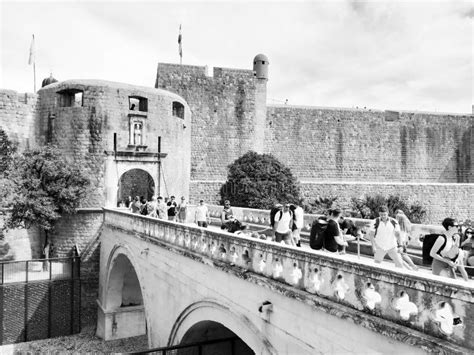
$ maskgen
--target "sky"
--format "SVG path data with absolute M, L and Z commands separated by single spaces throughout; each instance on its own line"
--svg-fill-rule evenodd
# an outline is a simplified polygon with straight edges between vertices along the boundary
M 254 56 L 263 52 L 269 59 L 268 103 L 313 106 L 462 113 L 471 113 L 474 100 L 473 62 L 474 54 L 473 30 L 474 4 L 466 0 L 415 1 L 360 1 L 344 0 L 322 1 L 128 1 L 16 1 L 0 0 L 0 88 L 33 93 L 33 70 L 28 61 L 31 39 L 35 34 L 35 55 L 37 88 L 41 87 L 41 81 L 51 73 L 59 81 L 71 79 L 99 79 L 153 87 L 158 63 L 179 63 L 177 36 L 182 23 L 183 64 L 216 67 L 251 69 Z

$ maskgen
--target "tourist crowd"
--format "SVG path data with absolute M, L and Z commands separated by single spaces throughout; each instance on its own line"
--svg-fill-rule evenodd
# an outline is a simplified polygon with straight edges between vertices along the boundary
M 412 260 L 407 251 L 407 247 L 411 236 L 412 224 L 402 210 L 397 210 L 394 217 L 390 217 L 388 208 L 384 206 L 379 209 L 379 216 L 373 220 L 368 228 L 358 228 L 352 220 L 343 216 L 342 210 L 337 209 L 330 210 L 327 216 L 320 217 L 313 221 L 310 234 L 309 243 L 310 249 L 323 250 L 332 253 L 345 254 L 348 242 L 356 240 L 370 242 L 375 263 L 381 263 L 387 254 L 397 267 L 417 271 L 418 267 Z M 424 247 L 434 275 L 446 274 L 455 279 L 457 270 L 464 279 L 468 281 L 468 275 L 464 266 L 474 267 L 474 232 L 472 228 L 467 228 L 463 234 L 455 218 L 445 218 L 442 223 L 445 230 L 444 234 L 426 235 L 424 242 Z M 240 221 L 236 219 L 229 200 L 225 200 L 220 216 L 221 229 L 233 233 L 246 235 L 255 238 L 263 239 L 298 247 L 302 246 L 300 234 L 304 224 L 304 212 L 303 208 L 294 204 L 276 204 L 270 212 L 270 227 L 260 231 L 252 231 Z M 187 222 L 188 204 L 184 196 L 178 203 L 173 196 L 165 200 L 161 197 L 152 197 L 151 201 L 138 197 L 129 197 L 126 201 L 120 203 L 119 207 L 129 208 L 130 212 L 182 223 Z M 194 222 L 201 227 L 207 227 L 210 223 L 209 209 L 201 198 L 194 214 Z

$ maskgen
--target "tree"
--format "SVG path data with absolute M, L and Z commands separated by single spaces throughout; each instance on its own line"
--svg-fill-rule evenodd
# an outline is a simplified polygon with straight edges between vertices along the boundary
M 289 169 L 271 155 L 267 154 L 259 154 L 253 151 L 249 151 L 241 157 L 228 166 L 228 176 L 227 181 L 221 188 L 221 196 L 222 200 L 230 200 L 233 205 L 237 206 L 253 208 L 266 209 L 273 207 L 277 202 L 284 203 L 300 203 L 300 191 L 299 184 Z
M 54 223 L 64 214 L 74 214 L 80 202 L 85 195 L 90 182 L 78 166 L 68 163 L 55 146 L 47 146 L 13 155 L 4 174 L 5 182 L 0 188 L 0 193 L 4 206 L 10 210 L 5 223 L 5 228 L 28 228 L 34 225 L 44 230 L 47 238 L 48 232 L 54 227 Z

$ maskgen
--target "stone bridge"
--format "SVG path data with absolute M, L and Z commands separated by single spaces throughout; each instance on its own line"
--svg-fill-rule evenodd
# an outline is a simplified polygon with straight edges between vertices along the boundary
M 473 286 L 461 280 L 454 280 L 377 265 L 354 257 L 333 255 L 304 248 L 295 248 L 267 241 L 131 214 L 125 211 L 105 209 L 101 240 L 99 304 L 97 334 L 107 340 L 147 334 L 150 347 L 161 347 L 235 336 L 234 354 L 393 353 L 465 353 L 474 351 L 474 325 Z M 228 350 L 220 349 L 215 353 L 226 354 Z

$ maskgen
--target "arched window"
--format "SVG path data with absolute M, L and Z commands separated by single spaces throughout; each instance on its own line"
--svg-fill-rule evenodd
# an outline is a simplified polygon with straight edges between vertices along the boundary
M 172 115 L 179 118 L 184 119 L 184 105 L 179 102 L 174 101 L 172 104 Z

